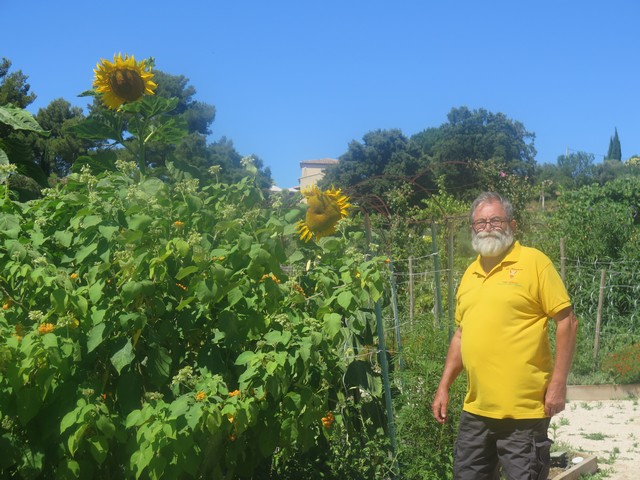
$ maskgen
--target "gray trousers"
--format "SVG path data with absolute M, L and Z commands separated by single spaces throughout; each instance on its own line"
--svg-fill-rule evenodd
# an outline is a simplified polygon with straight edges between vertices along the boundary
M 463 411 L 460 418 L 459 431 L 454 450 L 454 480 L 500 480 L 500 465 L 503 475 L 509 480 L 547 480 L 550 466 L 550 447 L 553 442 L 547 436 L 550 418 L 532 419 L 494 419 L 476 415 Z

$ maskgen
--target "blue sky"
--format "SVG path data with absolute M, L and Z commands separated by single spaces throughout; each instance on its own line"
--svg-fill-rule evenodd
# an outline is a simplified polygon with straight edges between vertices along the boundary
M 130 53 L 139 59 L 154 56 L 158 70 L 187 77 L 198 92 L 195 99 L 215 105 L 217 112 L 210 141 L 227 136 L 242 155 L 258 154 L 282 188 L 297 185 L 300 161 L 343 155 L 352 141 L 372 130 L 398 128 L 408 136 L 446 122 L 449 110 L 463 106 L 503 113 L 536 135 L 537 162 L 554 164 L 558 156 L 575 150 L 593 153 L 600 162 L 617 127 L 624 159 L 640 152 L 640 37 L 638 27 L 640 4 L 637 0 L 583 1 L 462 0 L 434 1 L 325 0 L 321 2 L 264 0 L 122 2 L 0 0 L 0 55 L 13 61 L 12 71 L 21 69 L 38 98 L 30 108 L 33 113 L 61 96 L 77 106 L 86 106 L 87 99 L 76 96 L 91 87 L 93 69 L 100 58 L 112 59 L 115 52 Z

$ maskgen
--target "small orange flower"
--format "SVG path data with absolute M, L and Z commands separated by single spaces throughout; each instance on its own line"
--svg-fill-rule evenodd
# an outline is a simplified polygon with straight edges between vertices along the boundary
M 38 326 L 38 332 L 42 335 L 53 332 L 55 328 L 54 324 L 48 323 L 44 323 Z
M 2 309 L 4 310 L 8 310 L 10 307 L 10 303 L 5 303 L 2 305 Z
M 184 227 L 185 225 L 185 223 L 181 221 L 178 220 L 173 223 L 173 226 L 178 229 L 180 229 Z
M 272 274 L 265 274 L 261 277 L 261 281 L 268 279 L 270 279 L 276 283 L 277 284 L 281 283 L 280 282 L 280 281 L 275 275 L 271 273 Z
M 180 283 L 176 283 L 176 287 L 177 286 L 181 289 L 185 291 L 187 290 L 187 287 Z
M 305 292 L 303 288 L 298 284 L 293 284 L 292 286 L 293 290 L 294 290 L 304 296 L 305 294 Z
M 332 412 L 328 412 L 324 418 L 323 416 L 321 420 L 324 427 L 325 428 L 331 428 L 332 425 L 335 420 L 335 418 Z
M 227 418 L 230 423 L 233 423 L 235 419 L 235 417 L 233 415 L 229 414 L 228 413 Z
M 199 402 L 205 400 L 207 397 L 206 393 L 203 391 L 199 391 L 196 395 L 196 401 Z
M 229 392 L 229 396 L 231 397 L 238 396 L 240 395 L 240 391 L 236 389 L 237 390 L 235 390 L 231 392 Z
M 70 279 L 74 280 L 78 278 L 78 274 L 77 273 L 73 273 L 71 274 L 70 275 Z

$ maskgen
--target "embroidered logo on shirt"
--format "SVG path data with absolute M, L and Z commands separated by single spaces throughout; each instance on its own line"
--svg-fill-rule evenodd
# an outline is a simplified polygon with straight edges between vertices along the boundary
M 500 285 L 511 286 L 517 286 L 521 285 L 517 280 L 518 274 L 519 274 L 521 270 L 519 269 L 511 268 L 506 271 L 507 275 L 507 278 L 503 281 L 499 282 Z

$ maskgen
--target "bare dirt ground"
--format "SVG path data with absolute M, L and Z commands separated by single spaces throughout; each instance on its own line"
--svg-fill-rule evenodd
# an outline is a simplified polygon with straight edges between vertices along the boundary
M 636 398 L 624 400 L 607 400 L 585 401 L 576 400 L 568 402 L 565 410 L 552 419 L 549 435 L 558 445 L 569 447 L 576 451 L 597 455 L 599 471 L 608 473 L 607 478 L 613 480 L 638 480 L 640 476 L 640 401 Z

